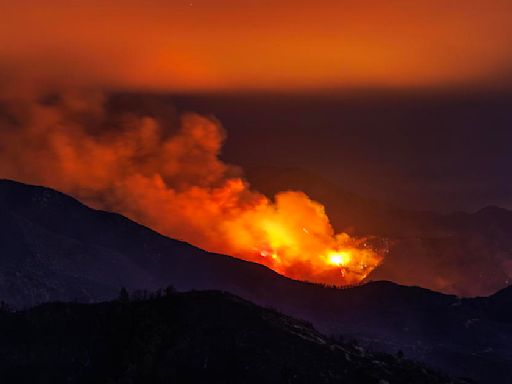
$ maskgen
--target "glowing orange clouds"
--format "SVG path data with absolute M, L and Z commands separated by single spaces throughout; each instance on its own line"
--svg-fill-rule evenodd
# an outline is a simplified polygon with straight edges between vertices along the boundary
M 354 239 L 345 234 L 335 234 L 322 205 L 312 200 L 302 192 L 287 191 L 277 194 L 273 201 L 251 189 L 236 167 L 221 162 L 218 158 L 225 136 L 221 126 L 214 119 L 192 114 L 184 115 L 175 127 L 166 130 L 170 123 L 154 116 L 109 113 L 104 109 L 101 96 L 67 95 L 51 102 L 30 101 L 10 103 L 7 112 L 11 119 L 0 125 L 0 176 L 53 187 L 78 197 L 96 207 L 112 209 L 172 237 L 184 240 L 205 249 L 264 264 L 278 272 L 293 278 L 331 284 L 342 285 L 360 282 L 380 263 L 381 257 L 365 243 L 365 239 Z
M 299 89 L 303 88 L 448 86 L 469 84 L 486 85 L 506 79 L 512 65 L 512 27 L 510 21 L 512 3 L 507 0 L 452 0 L 340 1 L 328 0 L 306 1 L 207 0 L 183 1 L 128 1 L 0 0 L 0 72 L 21 73 L 26 78 L 65 83 L 71 81 L 120 88 L 149 88 L 159 90 L 176 90 Z

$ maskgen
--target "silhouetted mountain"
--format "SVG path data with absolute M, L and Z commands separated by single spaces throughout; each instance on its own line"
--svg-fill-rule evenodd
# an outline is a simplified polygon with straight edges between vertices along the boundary
M 501 290 L 488 298 L 479 299 L 489 317 L 495 321 L 508 323 L 512 323 L 512 285 L 506 288 Z
M 283 315 L 273 310 L 264 309 L 229 294 L 212 291 L 179 294 L 139 301 L 121 301 L 97 304 L 46 304 L 24 312 L 12 313 L 0 313 L 0 329 L 9 331 L 0 340 L 0 376 L 5 382 L 20 383 L 149 383 L 328 383 L 380 384 L 385 383 L 409 384 L 462 383 L 467 381 L 450 379 L 421 365 L 396 356 L 369 352 L 354 344 L 335 342 L 317 332 L 308 324 Z
M 384 236 L 389 239 L 390 251 L 381 267 L 375 270 L 368 278 L 376 280 L 390 280 L 407 285 L 416 285 L 435 290 L 462 296 L 477 296 L 488 295 L 512 283 L 512 212 L 498 207 L 487 207 L 473 214 L 465 213 L 443 214 L 405 210 L 376 200 L 359 197 L 316 175 L 300 169 L 284 169 L 269 167 L 260 167 L 248 171 L 248 177 L 255 188 L 270 196 L 281 190 L 296 189 L 305 191 L 308 195 L 324 204 L 332 222 L 337 231 L 347 231 L 351 234 Z
M 132 290 L 147 289 L 152 290 L 165 286 L 171 282 L 181 290 L 219 288 L 241 293 L 257 281 L 271 280 L 279 275 L 262 266 L 245 262 L 235 258 L 208 253 L 185 243 L 165 237 L 120 215 L 91 209 L 70 197 L 48 188 L 29 186 L 11 181 L 0 180 L 0 297 L 16 307 L 29 306 L 46 301 L 63 300 L 95 301 L 113 297 L 122 285 Z
M 66 300 L 92 302 L 115 297 L 122 285 L 131 290 L 143 289 L 154 290 L 171 284 L 181 291 L 195 289 L 216 289 L 230 292 L 264 306 L 271 306 L 289 315 L 312 322 L 316 328 L 325 334 L 360 340 L 365 345 L 395 354 L 400 350 L 409 358 L 419 360 L 456 376 L 467 376 L 485 383 L 512 382 L 512 324 L 506 310 L 500 309 L 510 297 L 505 290 L 489 298 L 463 299 L 415 287 L 406 287 L 387 282 L 375 282 L 349 289 L 338 289 L 290 280 L 260 265 L 221 255 L 208 253 L 184 243 L 164 237 L 119 215 L 90 209 L 72 198 L 47 188 L 30 186 L 10 181 L 0 181 L 0 299 L 16 307 L 28 306 L 45 301 Z

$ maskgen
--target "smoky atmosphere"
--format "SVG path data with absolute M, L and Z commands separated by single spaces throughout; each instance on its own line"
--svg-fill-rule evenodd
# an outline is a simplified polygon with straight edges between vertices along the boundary
M 512 184 L 509 180 L 512 139 L 512 3 L 506 0 L 332 1 L 179 0 L 129 1 L 0 1 L 0 383 L 352 383 L 357 384 L 512 383 Z

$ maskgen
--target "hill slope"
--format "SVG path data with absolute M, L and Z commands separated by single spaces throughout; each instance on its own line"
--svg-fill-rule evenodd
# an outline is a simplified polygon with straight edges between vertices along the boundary
M 144 289 L 155 290 L 171 283 L 181 290 L 219 288 L 241 293 L 254 282 L 276 279 L 279 275 L 262 266 L 233 258 L 209 253 L 182 242 L 165 237 L 120 215 L 91 209 L 70 197 L 48 188 L 31 186 L 0 179 L 0 297 L 16 307 L 29 306 L 42 302 L 54 300 L 70 300 L 93 301 L 114 297 L 122 285 L 130 289 Z
M 264 309 L 234 296 L 218 292 L 192 292 L 184 294 L 174 294 L 151 300 L 94 304 L 47 304 L 27 311 L 13 314 L 0 312 L 0 328 L 10 330 L 0 341 L 0 376 L 8 382 L 53 383 L 166 383 L 170 382 L 189 383 L 363 383 L 427 384 L 463 382 L 450 379 L 415 363 L 389 355 L 368 353 L 358 346 L 336 343 L 323 336 L 306 324 L 273 311 Z
M 29 306 L 43 301 L 70 300 L 93 302 L 115 297 L 122 285 L 131 290 L 141 289 L 154 290 L 171 284 L 181 291 L 193 289 L 216 289 L 230 292 L 261 305 L 274 307 L 285 313 L 311 322 L 323 333 L 357 339 L 374 348 L 394 353 L 401 349 L 407 357 L 419 360 L 458 376 L 468 376 L 489 383 L 512 380 L 512 318 L 503 308 L 508 296 L 505 291 L 489 298 L 465 300 L 419 288 L 401 286 L 386 282 L 374 282 L 356 288 L 342 290 L 290 280 L 262 266 L 221 255 L 211 254 L 181 242 L 164 237 L 119 215 L 90 209 L 72 198 L 47 188 L 30 186 L 10 181 L 0 181 L 0 299 L 18 307 Z

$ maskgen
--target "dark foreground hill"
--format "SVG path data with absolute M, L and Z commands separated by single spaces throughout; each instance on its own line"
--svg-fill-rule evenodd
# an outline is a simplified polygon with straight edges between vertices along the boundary
M 455 376 L 468 376 L 484 383 L 512 382 L 512 316 L 508 308 L 512 308 L 512 296 L 510 288 L 488 298 L 476 299 L 461 299 L 419 288 L 401 286 L 387 282 L 374 282 L 358 287 L 342 290 L 290 280 L 262 266 L 222 255 L 212 254 L 178 241 L 160 235 L 119 215 L 90 209 L 69 196 L 47 188 L 30 186 L 10 181 L 0 181 L 0 299 L 19 309 L 46 301 L 67 301 L 96 302 L 114 298 L 122 286 L 132 291 L 139 289 L 154 290 L 173 284 L 179 291 L 213 289 L 227 291 L 264 306 L 271 306 L 289 315 L 309 321 L 324 334 L 342 336 L 346 339 L 357 339 L 373 348 L 395 354 L 401 350 L 407 357 L 421 361 Z
M 466 381 L 450 379 L 423 366 L 397 356 L 370 353 L 355 345 L 336 343 L 318 333 L 308 324 L 257 306 L 229 294 L 211 291 L 176 294 L 140 301 L 123 301 L 95 304 L 46 304 L 27 311 L 15 313 L 0 313 L 0 328 L 3 332 L 0 342 L 0 378 L 7 383 L 55 384 L 64 383 L 221 383 L 326 383 L 381 384 L 388 383 L 407 384 L 462 383 Z

